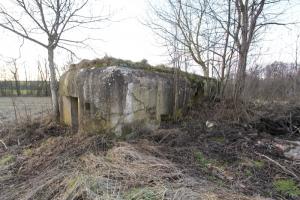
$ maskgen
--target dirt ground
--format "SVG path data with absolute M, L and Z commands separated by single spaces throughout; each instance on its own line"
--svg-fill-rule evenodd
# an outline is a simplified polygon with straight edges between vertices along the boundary
M 299 183 L 300 171 L 299 161 L 285 157 L 285 147 L 292 148 L 294 142 L 300 141 L 300 107 L 296 105 L 244 105 L 242 109 L 233 108 L 229 103 L 218 103 L 213 105 L 209 104 L 202 104 L 191 109 L 187 116 L 176 122 L 164 122 L 159 130 L 148 133 L 139 133 L 125 141 L 120 141 L 101 135 L 81 135 L 72 133 L 68 128 L 55 124 L 50 121 L 34 121 L 13 127 L 2 127 L 0 136 L 0 199 L 62 199 L 69 200 L 92 199 L 145 199 L 149 200 L 168 199 L 201 199 L 205 200 L 226 199 L 230 200 L 267 199 L 300 199 Z
M 37 118 L 45 116 L 48 114 L 51 108 L 51 99 L 48 97 L 0 97 L 0 124 L 12 121 L 16 121 L 16 116 L 18 120 L 23 120 L 27 118 Z

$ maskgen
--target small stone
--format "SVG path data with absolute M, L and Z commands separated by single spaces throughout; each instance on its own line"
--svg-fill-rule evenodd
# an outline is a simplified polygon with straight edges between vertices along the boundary
M 295 148 L 291 149 L 287 152 L 284 153 L 284 156 L 292 160 L 299 161 L 300 159 L 300 146 L 296 146 Z
M 213 128 L 215 125 L 215 123 L 211 121 L 206 121 L 206 127 L 209 128 Z

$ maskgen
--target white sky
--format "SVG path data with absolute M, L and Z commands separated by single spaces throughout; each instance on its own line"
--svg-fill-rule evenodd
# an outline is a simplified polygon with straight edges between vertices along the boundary
M 93 35 L 103 40 L 101 41 L 91 41 L 91 47 L 95 50 L 85 49 L 79 49 L 75 50 L 77 54 L 80 58 L 92 59 L 97 57 L 101 57 L 106 54 L 117 58 L 128 59 L 135 61 L 139 61 L 145 58 L 152 64 L 167 63 L 166 50 L 160 44 L 157 37 L 152 32 L 152 31 L 141 23 L 146 18 L 149 11 L 148 0 L 95 0 L 101 4 L 104 2 L 104 8 L 110 8 L 114 13 L 114 18 L 119 22 L 114 22 L 110 25 L 100 30 L 94 30 Z M 260 43 L 261 49 L 261 55 L 257 60 L 262 63 L 268 63 L 276 60 L 288 62 L 293 62 L 296 36 L 300 33 L 300 29 L 292 25 L 290 28 L 278 27 L 269 28 L 263 38 L 263 42 Z M 20 68 L 19 73 L 20 79 L 24 79 L 24 67 L 26 67 L 29 75 L 28 79 L 36 79 L 38 75 L 36 67 L 37 60 L 44 60 L 47 55 L 46 49 L 26 40 L 21 49 L 21 57 L 18 62 Z M 12 77 L 8 72 L 9 67 L 5 65 L 4 61 L 10 58 L 17 58 L 19 55 L 19 47 L 22 40 L 12 34 L 0 29 L 0 79 Z M 288 10 L 288 14 L 284 19 L 295 20 L 300 16 L 300 6 L 294 6 Z M 60 66 L 64 65 L 67 61 L 68 54 L 61 50 L 56 50 L 56 63 Z M 86 33 L 82 32 L 74 34 L 80 36 Z

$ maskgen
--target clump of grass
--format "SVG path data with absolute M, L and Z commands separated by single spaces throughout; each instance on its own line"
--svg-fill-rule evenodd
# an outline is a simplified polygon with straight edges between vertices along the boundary
M 67 186 L 69 189 L 73 189 L 76 185 L 79 179 L 79 177 L 78 177 L 74 176 L 76 177 L 70 179 L 68 182 Z
M 300 189 L 295 182 L 291 179 L 280 179 L 282 180 L 277 180 L 273 182 L 273 184 L 275 188 L 275 190 L 285 195 L 287 195 L 293 197 L 299 197 L 300 195 Z
M 263 168 L 265 164 L 265 162 L 261 160 L 257 160 L 253 161 L 253 163 L 254 167 L 259 168 Z
M 12 163 L 16 160 L 15 156 L 14 156 L 10 154 L 8 154 L 4 155 L 1 159 L 0 157 L 0 166 L 4 166 Z
M 24 155 L 30 157 L 33 155 L 33 150 L 29 148 L 30 149 L 25 149 L 23 152 Z
M 225 143 L 225 137 L 223 136 L 214 136 L 216 137 L 211 137 L 211 140 L 217 142 L 217 143 L 221 143 L 221 144 Z
M 162 192 L 157 190 L 157 188 L 145 187 L 143 188 L 134 188 L 130 190 L 124 195 L 124 199 L 129 200 L 158 200 L 163 199 L 163 195 Z
M 196 151 L 194 155 L 197 162 L 201 167 L 203 167 L 207 168 L 210 163 L 211 165 L 211 161 L 205 157 L 203 153 L 199 151 Z
M 248 169 L 245 171 L 245 173 L 247 177 L 251 177 L 253 175 L 251 171 Z

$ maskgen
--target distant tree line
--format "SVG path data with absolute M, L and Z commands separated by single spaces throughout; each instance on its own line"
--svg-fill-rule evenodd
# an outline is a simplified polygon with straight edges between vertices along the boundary
M 0 96 L 46 96 L 50 96 L 50 85 L 49 81 L 18 81 L 2 80 L 4 81 L 0 81 Z
M 249 99 L 268 100 L 266 101 L 275 100 L 289 100 L 293 99 L 296 100 L 300 95 L 300 71 L 296 64 L 292 63 L 274 62 L 265 66 L 258 65 L 255 67 L 247 71 L 245 89 L 244 98 Z

